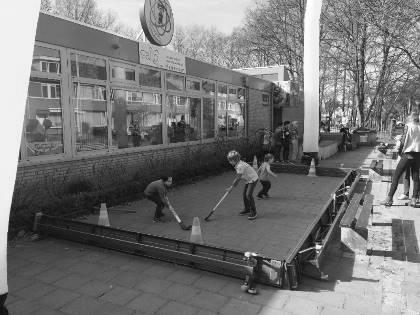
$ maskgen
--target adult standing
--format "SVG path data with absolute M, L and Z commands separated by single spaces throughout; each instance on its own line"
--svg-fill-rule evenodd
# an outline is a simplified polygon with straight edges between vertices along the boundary
M 275 130 L 272 139 L 272 144 L 273 142 L 275 160 L 280 162 L 283 160 L 282 151 L 282 139 L 283 127 L 283 123 L 281 122 Z
M 285 162 L 289 162 L 290 142 L 290 131 L 289 129 L 290 121 L 285 121 L 283 125 L 282 132 L 282 143 L 283 155 L 283 159 Z
M 393 202 L 393 196 L 398 186 L 399 179 L 405 170 L 410 167 L 412 175 L 413 187 L 413 193 L 410 205 L 414 207 L 418 201 L 419 193 L 419 179 L 420 157 L 420 129 L 419 114 L 417 110 L 410 113 L 410 122 L 406 124 L 400 146 L 398 151 L 401 157 L 396 168 L 388 195 L 385 200 L 380 203 L 388 207 L 392 206 Z
M 298 150 L 299 146 L 298 139 L 299 136 L 298 131 L 298 121 L 293 121 L 290 125 L 290 131 L 291 151 L 291 156 L 290 160 L 292 161 L 296 161 L 298 156 Z

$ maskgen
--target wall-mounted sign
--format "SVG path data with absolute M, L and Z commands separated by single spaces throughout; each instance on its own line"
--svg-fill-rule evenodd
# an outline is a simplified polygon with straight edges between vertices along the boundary
M 141 6 L 140 11 L 140 19 L 143 30 L 147 38 L 152 44 L 160 46 L 164 46 L 168 45 L 171 41 L 174 31 L 174 20 L 172 10 L 168 0 L 144 0 L 144 2 Z
M 177 72 L 186 73 L 185 56 L 176 52 L 171 51 L 163 48 L 151 45 L 147 43 L 139 42 L 140 64 L 146 65 L 168 70 Z

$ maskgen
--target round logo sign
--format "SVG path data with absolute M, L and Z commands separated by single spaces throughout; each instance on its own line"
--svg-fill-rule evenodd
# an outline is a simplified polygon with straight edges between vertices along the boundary
M 143 30 L 148 40 L 153 44 L 160 46 L 164 46 L 168 45 L 171 41 L 174 31 L 174 22 L 172 10 L 168 0 L 144 0 L 144 3 L 140 10 L 140 19 Z

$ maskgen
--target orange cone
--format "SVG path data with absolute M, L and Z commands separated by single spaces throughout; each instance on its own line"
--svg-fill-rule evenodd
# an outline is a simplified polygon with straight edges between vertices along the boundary
M 309 177 L 314 177 L 318 176 L 316 174 L 316 171 L 315 162 L 314 157 L 311 162 L 311 163 L 308 174 Z
M 110 226 L 110 224 L 108 216 L 108 212 L 106 207 L 106 203 L 101 203 L 100 212 L 99 216 L 98 225 L 106 226 Z
M 190 242 L 201 244 L 205 244 L 204 243 L 202 236 L 200 224 L 199 219 L 198 217 L 194 217 L 193 222 L 191 234 L 190 238 Z
M 253 163 L 252 167 L 256 170 L 258 170 L 258 164 L 256 155 L 254 155 Z

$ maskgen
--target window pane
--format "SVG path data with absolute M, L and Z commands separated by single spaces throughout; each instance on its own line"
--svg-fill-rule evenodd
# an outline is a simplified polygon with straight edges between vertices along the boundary
M 227 130 L 226 132 L 227 126 L 226 117 L 226 110 L 227 102 L 223 100 L 219 101 L 218 100 L 217 111 L 217 119 L 218 135 L 222 136 L 226 136 L 227 134 Z
M 45 98 L 49 98 L 48 89 L 48 85 L 46 84 L 42 84 L 42 97 Z
M 201 82 L 198 80 L 190 78 L 187 78 L 186 83 L 187 90 L 198 91 L 202 90 L 201 89 Z
M 238 99 L 243 100 L 245 100 L 245 89 L 243 88 L 238 88 L 238 92 L 237 95 Z
M 227 85 L 222 84 L 218 84 L 218 96 L 225 97 L 227 97 Z
M 103 86 L 83 84 L 74 83 L 73 88 L 73 102 L 76 127 L 76 152 L 85 151 L 98 150 L 107 148 L 108 139 L 107 124 L 107 115 L 106 88 Z
M 189 141 L 199 140 L 200 138 L 201 105 L 201 99 L 197 98 L 189 98 L 177 96 L 168 96 L 168 104 L 169 108 L 168 119 L 168 138 L 170 143 Z
M 241 137 L 245 136 L 244 110 L 245 106 L 243 103 L 233 102 L 229 102 L 228 104 L 227 115 L 227 127 L 228 137 Z
M 49 62 L 48 64 L 49 68 L 49 72 L 52 73 L 58 73 L 59 71 L 58 72 L 59 64 L 57 63 Z
M 112 146 L 116 148 L 123 148 L 162 144 L 162 115 L 161 96 L 160 94 L 136 92 L 137 91 L 114 90 L 112 103 Z
M 174 74 L 170 73 L 167 73 L 166 76 L 166 86 L 168 90 L 172 90 L 181 91 L 185 90 L 184 81 L 184 76 Z
M 269 96 L 270 95 L 264 94 L 262 96 L 262 102 L 265 103 L 269 103 Z
M 121 67 L 114 66 L 112 69 L 111 74 L 113 79 L 124 80 L 131 81 L 135 81 L 135 70 Z
M 56 96 L 55 91 L 56 93 L 55 85 L 53 86 L 50 85 L 49 87 L 50 93 L 50 97 L 52 98 L 56 98 Z
M 236 100 L 237 96 L 237 89 L 232 87 L 229 87 L 229 97 L 231 98 L 235 98 Z
M 161 88 L 161 71 L 154 70 L 145 68 L 140 68 L 139 71 L 139 82 L 141 86 L 146 86 L 150 87 Z
M 43 89 L 41 86 L 47 89 L 49 86 L 60 87 L 60 82 L 33 78 L 29 81 L 28 100 L 25 115 L 26 148 L 28 157 L 42 155 L 51 155 L 63 153 L 63 142 L 62 113 L 61 100 L 57 98 L 42 97 Z
M 215 100 L 211 98 L 203 98 L 203 139 L 212 138 L 214 138 L 215 134 L 214 132 L 215 120 Z
M 34 49 L 32 65 L 31 70 L 34 71 L 50 72 L 55 73 L 60 73 L 60 53 L 58 50 L 36 46 L 35 45 Z
M 211 95 L 215 95 L 215 84 L 214 82 L 206 81 L 202 81 L 202 86 L 205 93 L 206 94 Z
M 107 80 L 106 67 L 106 62 L 105 60 L 72 53 L 71 56 L 71 70 L 72 76 L 102 80 Z

